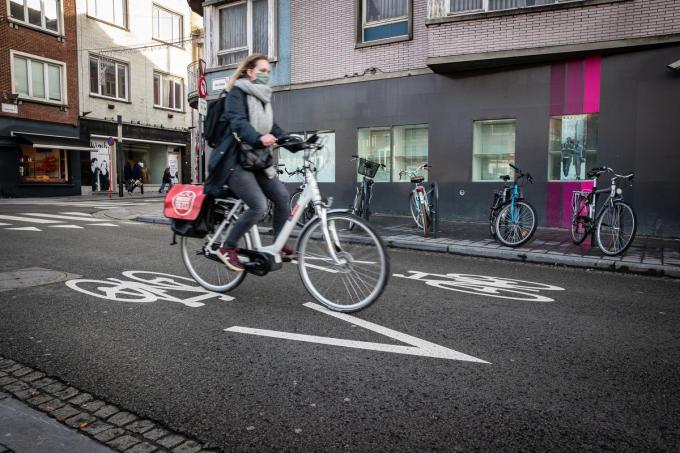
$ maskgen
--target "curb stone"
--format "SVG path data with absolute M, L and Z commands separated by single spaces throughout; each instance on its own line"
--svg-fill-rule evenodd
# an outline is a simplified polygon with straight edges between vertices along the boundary
M 164 452 L 172 448 L 179 453 L 193 453 L 201 451 L 208 445 L 165 428 L 156 422 L 127 411 L 121 411 L 118 407 L 97 399 L 89 393 L 83 392 L 41 372 L 0 356 L 0 370 L 8 375 L 0 377 L 0 400 L 15 397 L 32 408 L 42 411 L 65 426 L 72 428 L 104 445 L 122 452 L 139 453 Z M 10 375 L 19 370 L 21 376 L 35 375 L 32 382 L 26 382 Z M 14 453 L 14 452 L 0 443 L 0 453 Z

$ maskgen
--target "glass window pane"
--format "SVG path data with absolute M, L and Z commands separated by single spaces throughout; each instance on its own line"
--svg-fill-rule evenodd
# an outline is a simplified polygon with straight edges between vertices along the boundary
M 164 10 L 158 9 L 158 30 L 156 38 L 165 41 L 172 41 L 172 15 Z
M 182 29 L 181 17 L 173 14 L 172 19 L 173 23 L 172 38 L 171 37 L 172 42 L 179 43 L 182 39 L 182 33 L 181 29 Z
M 324 182 L 335 183 L 335 132 L 331 131 L 327 132 L 319 132 L 317 133 L 324 144 L 324 148 L 314 156 L 313 162 L 317 170 L 317 178 L 318 182 Z
M 49 96 L 49 99 L 51 100 L 62 101 L 61 90 L 61 67 L 54 65 L 48 65 Z
M 221 66 L 235 64 L 239 62 L 248 56 L 248 50 L 242 50 L 244 51 L 231 52 L 227 54 L 219 55 L 218 58 L 218 65 Z
M 99 82 L 98 78 L 99 74 L 99 60 L 94 57 L 90 57 L 89 61 L 90 81 L 90 93 L 99 94 Z
M 568 181 L 585 179 L 585 175 L 588 169 L 595 167 L 597 162 L 598 140 L 598 128 L 599 118 L 597 114 L 584 114 L 582 115 L 572 115 L 558 116 L 550 118 L 549 141 L 549 179 L 553 181 Z
M 21 94 L 27 96 L 29 95 L 28 82 L 28 74 L 27 59 L 20 57 L 14 57 L 14 93 Z
M 419 175 L 424 176 L 427 180 L 428 174 L 427 169 L 417 169 L 422 165 L 428 162 L 428 125 L 414 125 L 410 126 L 400 126 L 394 127 L 393 135 L 394 139 L 393 166 L 393 170 L 392 181 L 397 182 L 399 181 L 406 182 L 410 181 L 408 174 L 400 179 L 399 172 L 403 170 L 408 172 L 409 170 L 414 171 Z
M 154 104 L 156 105 L 160 105 L 160 87 L 161 89 L 160 75 L 154 75 L 154 79 L 153 83 L 154 87 Z
M 117 64 L 118 78 L 118 97 L 122 99 L 127 99 L 127 66 L 123 64 Z
M 101 60 L 100 74 L 101 80 L 101 94 L 105 96 L 116 97 L 116 80 L 115 63 L 105 59 Z
M 126 6 L 126 0 L 114 0 L 114 23 L 122 27 L 126 27 L 126 19 L 127 15 Z
M 10 16 L 15 19 L 22 21 L 25 21 L 24 0 L 10 0 Z
M 475 121 L 473 133 L 473 181 L 497 181 L 501 175 L 513 174 L 509 164 L 515 164 L 515 119 L 503 120 Z
M 247 46 L 247 11 L 246 4 L 242 4 L 236 6 L 224 8 L 220 10 L 220 23 L 219 32 L 220 34 L 219 49 L 224 50 L 238 48 Z
M 22 178 L 22 182 L 42 183 L 53 183 L 58 182 L 63 183 L 67 182 L 67 175 L 66 154 L 64 150 L 54 149 L 36 149 L 29 145 L 21 145 L 21 161 L 24 171 Z
M 59 7 L 59 0 L 43 0 L 45 11 L 45 25 L 47 29 L 57 32 L 59 31 L 58 23 Z
M 174 93 L 172 85 L 172 81 L 165 78 L 163 80 L 163 107 L 170 108 L 174 107 Z
M 365 0 L 366 14 L 366 23 L 385 20 L 407 16 L 407 10 L 408 0 Z
M 175 98 L 175 108 L 180 109 L 182 109 L 182 85 L 180 81 L 175 81 L 174 85 L 175 93 L 174 100 Z
M 31 61 L 31 69 L 32 91 L 31 96 L 37 98 L 45 98 L 44 71 L 44 63 L 36 61 Z
M 253 0 L 253 25 L 253 53 L 261 53 L 265 55 L 269 55 L 268 49 L 269 33 L 268 11 L 269 7 L 269 0 Z
M 391 169 L 391 135 L 390 128 L 365 128 L 358 131 L 358 155 L 362 158 L 385 165 L 387 168 L 378 170 L 374 180 L 381 182 L 389 182 Z M 357 174 L 357 181 L 361 181 L 364 176 Z
M 96 17 L 102 20 L 114 23 L 115 18 L 114 15 L 114 0 L 96 0 Z
M 450 12 L 459 12 L 479 10 L 483 9 L 483 4 L 482 0 L 450 0 Z
M 27 0 L 28 12 L 28 22 L 33 25 L 42 26 L 41 1 L 39 0 Z
M 153 8 L 152 15 L 152 36 L 156 39 L 159 35 L 159 13 L 160 15 L 159 9 L 154 6 Z

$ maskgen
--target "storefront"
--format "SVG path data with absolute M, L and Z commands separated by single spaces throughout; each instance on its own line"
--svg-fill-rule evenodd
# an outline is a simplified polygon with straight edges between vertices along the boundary
M 387 167 L 377 174 L 372 203 L 376 212 L 408 214 L 409 178 L 399 178 L 399 171 L 427 162 L 433 167 L 425 176 L 440 185 L 440 209 L 443 219 L 485 221 L 493 192 L 501 183 L 498 176 L 511 173 L 510 163 L 532 173 L 535 183 L 524 188 L 528 200 L 538 209 L 540 226 L 565 227 L 571 222 L 571 192 L 591 186 L 585 174 L 592 167 L 606 165 L 620 172 L 636 172 L 634 187 L 624 187 L 624 196 L 637 210 L 640 234 L 680 237 L 680 198 L 666 195 L 675 193 L 680 157 L 676 147 L 680 140 L 680 76 L 666 68 L 669 63 L 677 60 L 680 46 L 674 46 L 608 54 L 583 55 L 559 61 L 454 74 L 433 74 L 278 91 L 275 98 L 278 123 L 288 131 L 323 131 L 332 136 L 333 146 L 322 151 L 333 168 L 321 187 L 325 196 L 333 196 L 337 207 L 348 206 L 353 199 L 357 177 L 353 154 L 379 161 Z M 285 151 L 281 151 L 282 161 L 292 161 Z

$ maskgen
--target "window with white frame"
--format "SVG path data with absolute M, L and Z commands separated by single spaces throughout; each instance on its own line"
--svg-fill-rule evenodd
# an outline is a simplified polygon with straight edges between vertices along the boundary
M 410 180 L 400 178 L 399 173 L 403 170 L 413 170 L 426 177 L 425 169 L 418 169 L 419 166 L 428 162 L 429 125 L 425 124 L 399 126 L 387 127 L 359 128 L 358 133 L 358 155 L 362 158 L 385 165 L 384 169 L 379 169 L 373 180 L 380 182 L 407 182 Z M 357 173 L 357 181 L 361 181 L 363 177 Z
M 405 37 L 409 36 L 409 20 L 410 0 L 362 0 L 361 5 L 361 35 L 360 42 L 366 42 L 377 41 L 390 38 Z
M 87 14 L 92 17 L 100 20 L 120 27 L 127 28 L 127 0 L 87 0 Z
M 14 54 L 12 63 L 13 71 L 13 81 L 14 93 L 18 93 L 21 99 L 31 99 L 62 104 L 65 104 L 65 73 L 66 69 L 64 63 L 39 58 L 22 54 Z
M 157 107 L 181 111 L 183 110 L 183 79 L 165 74 L 161 73 L 154 73 L 153 89 L 154 91 L 154 106 Z
M 219 38 L 217 54 L 217 66 L 223 66 L 233 65 L 253 53 L 261 53 L 271 58 L 275 57 L 275 19 L 274 8 L 275 0 L 246 0 L 226 5 L 217 10 L 217 18 L 219 26 Z
M 155 4 L 154 3 L 152 14 L 152 37 L 155 39 L 181 46 L 183 42 L 183 18 L 181 15 L 165 9 Z
M 512 174 L 510 164 L 515 164 L 515 141 L 516 119 L 500 119 L 498 120 L 486 120 L 474 121 L 473 132 L 473 160 L 472 165 L 473 181 L 498 181 L 501 175 Z
M 566 1 L 564 0 L 448 0 L 449 5 L 448 10 L 450 14 L 458 14 L 476 12 L 487 12 L 522 8 L 554 4 Z
M 90 94 L 121 100 L 127 100 L 128 96 L 129 76 L 128 78 L 129 68 L 128 64 L 100 56 L 90 56 L 89 60 L 90 76 Z
M 52 32 L 61 33 L 60 20 L 62 7 L 61 0 L 9 0 L 9 7 L 10 16 L 12 20 L 20 22 Z

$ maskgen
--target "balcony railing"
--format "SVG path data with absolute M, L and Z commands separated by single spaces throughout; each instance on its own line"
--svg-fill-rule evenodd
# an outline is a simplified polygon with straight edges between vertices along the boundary
M 191 63 L 187 66 L 187 96 L 189 104 L 192 108 L 197 108 L 198 98 L 198 80 L 200 76 L 200 66 L 201 60 L 198 60 Z

